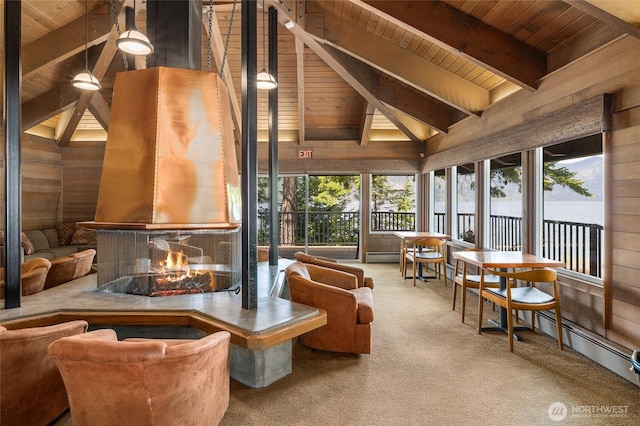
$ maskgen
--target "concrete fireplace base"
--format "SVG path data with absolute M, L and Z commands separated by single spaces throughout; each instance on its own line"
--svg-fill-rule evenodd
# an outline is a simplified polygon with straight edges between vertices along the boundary
M 284 377 L 291 373 L 292 369 L 292 340 L 287 341 L 275 346 L 262 350 L 250 350 L 237 345 L 231 344 L 230 370 L 231 377 L 240 382 L 252 388 L 263 388 Z

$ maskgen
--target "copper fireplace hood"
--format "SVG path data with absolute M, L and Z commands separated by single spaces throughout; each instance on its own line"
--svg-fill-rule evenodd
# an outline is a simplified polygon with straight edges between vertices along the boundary
M 114 93 L 96 211 L 93 227 L 101 228 L 177 229 L 214 228 L 234 228 L 241 224 L 241 197 L 231 115 L 227 90 L 216 73 L 163 67 L 156 68 L 118 73 L 115 80 Z

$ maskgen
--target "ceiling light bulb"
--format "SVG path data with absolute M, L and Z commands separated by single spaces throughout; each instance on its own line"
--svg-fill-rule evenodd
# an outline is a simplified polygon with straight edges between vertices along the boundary
M 273 89 L 277 87 L 277 83 L 274 77 L 270 74 L 263 68 L 261 72 L 257 74 L 256 80 L 258 89 L 262 89 L 269 90 Z
M 148 38 L 146 36 L 136 29 L 131 29 L 122 33 L 116 41 L 116 44 L 118 48 L 126 53 L 137 55 L 147 55 L 153 53 L 154 49 Z
M 284 23 L 285 28 L 289 29 L 289 30 L 293 28 L 295 25 L 295 23 L 291 20 L 289 20 Z
M 84 71 L 76 75 L 72 81 L 72 85 L 77 88 L 84 90 L 96 91 L 101 89 L 101 86 L 97 78 L 91 74 L 91 73 L 87 68 Z

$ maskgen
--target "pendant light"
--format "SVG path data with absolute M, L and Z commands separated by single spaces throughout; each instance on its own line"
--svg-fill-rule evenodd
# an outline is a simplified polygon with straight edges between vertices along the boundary
M 277 86 L 277 82 L 271 74 L 267 72 L 266 67 L 266 45 L 265 26 L 264 17 L 265 11 L 264 4 L 264 0 L 262 2 L 262 11 L 263 53 L 263 69 L 257 74 L 256 78 L 257 84 L 257 88 L 267 90 L 275 89 Z
M 80 73 L 76 75 L 72 81 L 72 85 L 77 88 L 84 90 L 96 91 L 101 89 L 101 85 L 96 77 L 92 75 L 88 68 L 88 0 L 86 0 L 85 3 L 85 70 Z
M 148 55 L 154 52 L 153 46 L 147 37 L 139 31 L 134 23 L 133 28 L 122 33 L 116 41 L 116 44 L 119 49 L 126 53 L 134 55 Z M 136 2 L 134 1 L 133 9 L 136 10 Z

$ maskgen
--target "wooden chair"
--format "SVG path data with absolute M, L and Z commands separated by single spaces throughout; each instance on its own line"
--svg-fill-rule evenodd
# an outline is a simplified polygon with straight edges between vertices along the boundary
M 444 270 L 444 280 L 445 286 L 447 285 L 446 268 L 446 241 L 433 237 L 425 237 L 427 238 L 417 239 L 408 244 L 405 256 L 403 276 L 406 280 L 406 273 L 409 262 L 413 263 L 413 285 L 416 286 L 417 269 L 417 265 L 422 264 L 426 265 L 430 264 L 434 265 L 433 269 L 438 279 L 442 278 L 441 265 Z
M 452 310 L 455 310 L 457 294 L 457 287 L 460 286 L 462 291 L 461 294 L 461 322 L 464 323 L 465 318 L 466 298 L 467 290 L 472 289 L 479 289 L 481 277 L 480 274 L 467 274 L 467 263 L 457 258 L 455 265 Z M 485 274 L 484 281 L 486 287 L 498 288 L 500 283 L 500 277 L 489 274 Z M 480 249 L 474 248 L 468 248 L 463 251 L 481 251 Z M 460 271 L 461 263 L 462 265 L 462 271 Z
M 514 272 L 488 271 L 493 275 L 506 278 L 508 282 L 523 282 L 529 284 L 521 287 L 508 286 L 503 290 L 493 287 L 486 286 L 484 281 L 485 275 L 485 270 L 481 270 L 480 291 L 481 302 L 483 298 L 495 303 L 507 310 L 507 317 L 510 351 L 513 352 L 513 310 L 526 310 L 531 311 L 531 330 L 535 332 L 535 311 L 555 309 L 559 349 L 563 350 L 562 329 L 559 292 L 556 271 L 548 268 L 541 268 Z M 551 283 L 553 287 L 553 295 L 548 294 L 536 287 L 536 283 Z M 483 303 L 479 303 L 478 329 L 479 335 L 482 330 Z

